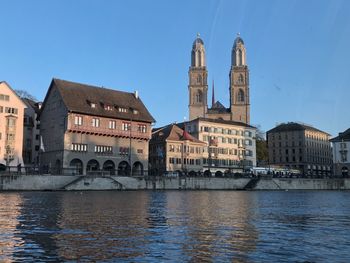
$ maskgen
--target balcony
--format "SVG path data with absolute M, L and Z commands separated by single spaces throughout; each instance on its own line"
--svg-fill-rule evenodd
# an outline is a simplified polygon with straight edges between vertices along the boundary
M 120 129 L 113 129 L 98 127 L 89 126 L 85 125 L 77 125 L 69 123 L 67 129 L 68 132 L 79 133 L 89 134 L 93 135 L 102 136 L 113 137 L 130 138 L 130 134 L 132 139 L 150 140 L 151 136 L 149 133 L 150 132 L 142 133 L 138 131 L 131 130 L 133 131 L 124 131 Z

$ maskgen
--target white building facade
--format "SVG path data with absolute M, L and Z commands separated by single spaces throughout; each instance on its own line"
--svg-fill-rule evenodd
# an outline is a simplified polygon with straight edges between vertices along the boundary
M 334 175 L 341 175 L 345 177 L 349 176 L 350 164 L 350 128 L 345 131 L 341 133 L 336 137 L 330 140 L 332 144 L 333 158 L 333 167 Z

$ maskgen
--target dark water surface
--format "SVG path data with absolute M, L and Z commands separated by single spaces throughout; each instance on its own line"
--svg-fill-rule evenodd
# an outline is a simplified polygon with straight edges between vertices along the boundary
M 350 262 L 350 192 L 323 191 L 273 192 L 198 191 L 168 191 L 162 192 L 140 191 L 130 192 L 36 192 L 0 193 L 0 262 L 48 262 L 67 261 L 142 262 L 308 262 Z

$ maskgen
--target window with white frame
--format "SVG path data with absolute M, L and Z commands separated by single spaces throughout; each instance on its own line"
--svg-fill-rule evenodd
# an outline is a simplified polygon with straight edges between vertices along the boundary
M 79 152 L 87 152 L 87 144 L 76 143 L 72 143 L 71 148 L 72 151 Z
M 146 133 L 147 131 L 147 126 L 142 124 L 139 124 L 138 127 L 138 131 L 141 133 Z
M 126 112 L 128 111 L 127 108 L 119 107 L 118 106 L 118 111 L 121 112 L 127 113 Z
M 1 94 L 0 95 L 0 100 L 9 101 L 9 95 Z
M 74 124 L 80 126 L 83 124 L 83 120 L 82 116 L 75 116 L 74 119 Z
M 97 118 L 92 118 L 92 126 L 95 127 L 99 127 L 100 125 L 100 120 Z
M 123 131 L 127 131 L 131 130 L 131 123 L 129 122 L 123 122 L 122 125 L 122 129 Z
M 113 152 L 113 147 L 111 146 L 96 145 L 95 148 L 95 153 L 108 154 L 112 154 Z
M 116 121 L 110 120 L 109 123 L 108 128 L 111 129 L 116 129 Z

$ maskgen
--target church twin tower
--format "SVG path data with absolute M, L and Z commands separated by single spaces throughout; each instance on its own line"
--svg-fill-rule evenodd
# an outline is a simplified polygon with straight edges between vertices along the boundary
M 230 77 L 230 85 L 229 89 L 230 95 L 230 107 L 226 108 L 218 101 L 215 102 L 214 95 L 214 86 L 213 91 L 212 107 L 208 109 L 207 96 L 208 92 L 206 60 L 204 44 L 203 40 L 197 34 L 197 37 L 193 44 L 191 55 L 191 65 L 189 69 L 189 83 L 188 87 L 189 93 L 189 120 L 192 120 L 201 117 L 212 119 L 220 119 L 240 122 L 249 124 L 250 122 L 249 82 L 249 71 L 246 62 L 246 52 L 242 38 L 238 35 L 234 42 L 232 50 Z

